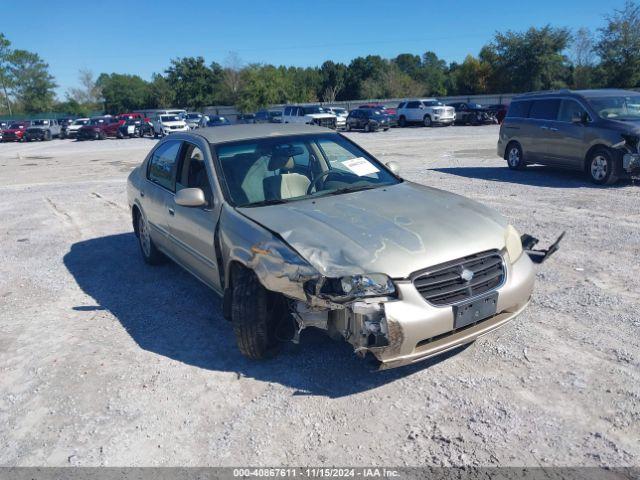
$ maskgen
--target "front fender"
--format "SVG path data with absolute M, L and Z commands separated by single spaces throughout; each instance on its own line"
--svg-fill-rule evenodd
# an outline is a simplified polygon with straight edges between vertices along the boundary
M 221 211 L 219 223 L 219 246 L 224 268 L 224 285 L 229 285 L 231 265 L 236 262 L 253 271 L 263 286 L 267 289 L 297 300 L 307 301 L 303 286 L 306 281 L 319 278 L 320 274 L 280 238 L 255 222 L 249 219 L 228 205 L 224 205 Z

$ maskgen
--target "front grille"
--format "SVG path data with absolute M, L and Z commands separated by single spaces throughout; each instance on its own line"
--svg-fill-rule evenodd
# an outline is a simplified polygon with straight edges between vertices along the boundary
M 323 127 L 335 129 L 336 127 L 336 118 L 317 118 L 313 120 L 315 124 Z
M 430 303 L 437 306 L 451 305 L 494 290 L 504 283 L 505 275 L 505 269 L 502 256 L 496 249 L 472 255 L 456 260 L 435 266 L 412 275 L 413 284 L 422 296 Z M 473 272 L 473 277 L 468 281 L 460 277 L 464 269 Z

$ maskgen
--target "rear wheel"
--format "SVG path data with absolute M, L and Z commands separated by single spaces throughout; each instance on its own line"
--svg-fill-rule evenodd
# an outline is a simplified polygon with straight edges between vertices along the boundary
M 242 354 L 251 359 L 261 359 L 276 355 L 279 343 L 276 337 L 276 332 L 279 323 L 287 313 L 282 307 L 282 298 L 278 295 L 265 289 L 260 283 L 254 272 L 244 269 L 239 269 L 234 272 L 231 311 L 231 320 L 239 349 Z
M 136 217 L 136 221 L 137 229 L 136 233 L 138 237 L 140 248 L 144 261 L 149 264 L 154 265 L 160 264 L 164 261 L 164 257 L 160 251 L 156 247 L 150 235 L 149 226 L 145 217 L 137 210 Z
M 406 127 L 407 123 L 406 119 L 404 116 L 400 116 L 398 120 L 398 126 L 401 127 Z
M 515 170 L 521 170 L 525 168 L 526 164 L 524 161 L 522 148 L 518 142 L 512 142 L 507 146 L 505 158 L 506 158 L 509 168 Z
M 598 148 L 589 155 L 587 166 L 587 172 L 591 181 L 595 184 L 600 185 L 610 185 L 616 183 L 618 179 L 616 169 L 615 157 L 610 150 L 603 148 Z

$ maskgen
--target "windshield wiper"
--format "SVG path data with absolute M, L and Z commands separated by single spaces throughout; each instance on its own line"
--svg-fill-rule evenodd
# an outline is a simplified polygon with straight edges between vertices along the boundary
M 287 200 L 283 199 L 268 199 L 270 200 L 265 200 L 244 205 L 239 206 L 243 208 L 246 207 L 254 207 L 261 206 L 274 205 L 278 204 L 287 203 Z
M 379 185 L 365 185 L 367 186 L 346 187 L 340 188 L 330 192 L 328 195 L 337 195 L 341 194 L 372 189 L 379 187 Z

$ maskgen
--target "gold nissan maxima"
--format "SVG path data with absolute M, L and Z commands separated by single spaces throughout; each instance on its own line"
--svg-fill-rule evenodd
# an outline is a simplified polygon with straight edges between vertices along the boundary
M 140 166 L 129 175 L 127 190 L 134 228 L 144 260 L 151 265 L 170 258 L 223 297 L 223 312 L 234 330 L 241 353 L 256 360 L 274 354 L 283 338 L 296 340 L 305 327 L 323 328 L 332 338 L 347 340 L 359 356 L 372 355 L 382 369 L 413 363 L 470 342 L 515 318 L 529 304 L 534 285 L 534 261 L 541 262 L 557 248 L 556 244 L 548 251 L 533 251 L 534 237 L 520 235 L 495 211 L 467 198 L 401 179 L 396 163 L 383 164 L 348 138 L 328 129 L 309 125 L 260 124 L 201 129 L 191 133 L 174 133 L 157 143 Z

